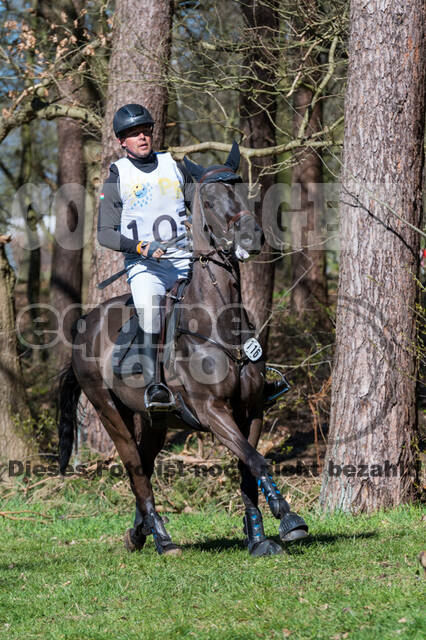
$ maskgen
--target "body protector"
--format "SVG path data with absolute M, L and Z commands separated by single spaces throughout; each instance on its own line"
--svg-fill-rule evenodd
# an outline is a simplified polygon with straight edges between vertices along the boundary
M 124 236 L 138 241 L 147 242 L 155 241 L 164 242 L 172 240 L 185 232 L 184 222 L 186 217 L 186 213 L 183 192 L 183 178 L 177 166 L 170 153 L 157 153 L 158 167 L 150 173 L 145 173 L 136 168 L 128 158 L 122 158 L 115 163 L 119 173 L 120 193 L 123 206 L 120 231 Z M 185 249 L 188 241 L 184 238 L 175 245 L 180 249 Z

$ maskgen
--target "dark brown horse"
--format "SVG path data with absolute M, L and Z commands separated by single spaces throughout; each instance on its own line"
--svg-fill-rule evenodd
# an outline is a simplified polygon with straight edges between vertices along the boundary
M 250 211 L 235 172 L 238 165 L 235 147 L 226 165 L 206 168 L 187 162 L 197 182 L 192 211 L 193 258 L 191 279 L 185 290 L 173 352 L 164 369 L 164 381 L 190 412 L 200 430 L 213 433 L 239 460 L 242 497 L 245 506 L 244 529 L 250 554 L 258 556 L 281 553 L 281 545 L 265 537 L 261 513 L 258 507 L 258 488 L 262 490 L 274 516 L 280 520 L 279 533 L 284 542 L 307 536 L 307 527 L 302 518 L 292 512 L 268 472 L 268 462 L 256 449 L 262 427 L 265 364 L 262 358 L 251 360 L 243 350 L 249 343 L 253 352 L 253 331 L 241 302 L 239 261 L 259 252 L 261 231 Z M 121 378 L 112 374 L 111 355 L 117 333 L 134 310 L 126 305 L 129 294 L 106 301 L 78 321 L 75 332 L 72 362 L 64 376 L 61 393 L 60 446 L 60 468 L 64 472 L 72 451 L 76 407 L 81 389 L 87 395 L 114 443 L 128 474 L 136 502 L 136 514 L 133 528 L 126 531 L 125 544 L 130 551 L 142 549 L 148 535 L 152 533 L 158 553 L 179 553 L 156 510 L 151 481 L 155 459 L 164 444 L 168 428 L 188 428 L 187 424 L 174 413 L 150 413 L 145 409 L 143 375 Z M 141 429 L 137 428 L 136 414 L 140 415 Z

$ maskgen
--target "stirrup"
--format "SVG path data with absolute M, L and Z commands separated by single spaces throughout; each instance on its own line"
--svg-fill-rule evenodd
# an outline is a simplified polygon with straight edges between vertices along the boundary
M 164 384 L 159 382 L 152 382 L 146 387 L 144 395 L 144 401 L 145 405 L 148 410 L 153 412 L 158 411 L 172 411 L 176 408 L 176 404 L 174 396 L 170 389 Z M 159 387 L 168 394 L 168 401 L 164 402 L 157 402 L 149 400 L 149 393 L 153 386 Z
M 271 371 L 278 375 L 281 379 L 279 381 L 269 382 L 265 382 L 264 395 L 263 403 L 265 407 L 270 407 L 284 394 L 290 390 L 291 386 L 284 374 L 273 367 L 266 366 L 266 371 Z

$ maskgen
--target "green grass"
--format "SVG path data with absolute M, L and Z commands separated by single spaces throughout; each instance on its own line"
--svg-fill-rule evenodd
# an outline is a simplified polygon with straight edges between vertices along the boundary
M 195 638 L 201 640 L 234 640 L 286 638 L 297 639 L 352 639 L 423 638 L 426 631 L 422 614 L 425 580 L 416 556 L 425 546 L 421 507 L 411 506 L 370 516 L 325 515 L 311 512 L 303 514 L 311 527 L 312 539 L 287 548 L 281 556 L 253 559 L 243 546 L 241 518 L 213 509 L 191 514 L 170 514 L 168 528 L 175 542 L 182 544 L 185 553 L 180 557 L 161 557 L 157 555 L 151 537 L 141 553 L 128 554 L 122 544 L 122 536 L 130 521 L 130 514 L 102 505 L 93 497 L 70 503 L 27 502 L 20 496 L 3 502 L 1 510 L 7 512 L 30 509 L 33 514 L 21 513 L 16 517 L 37 517 L 33 522 L 0 518 L 0 638 L 17 639 L 118 640 Z M 266 530 L 269 535 L 277 534 L 277 523 L 264 509 Z

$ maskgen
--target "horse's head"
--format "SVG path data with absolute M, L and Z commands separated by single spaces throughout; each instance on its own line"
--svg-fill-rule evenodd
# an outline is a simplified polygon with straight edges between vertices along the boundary
M 248 205 L 248 191 L 237 172 L 240 160 L 239 146 L 234 142 L 230 153 L 224 165 L 214 165 L 206 168 L 192 162 L 188 158 L 184 158 L 185 164 L 198 185 L 195 196 L 193 217 L 199 215 L 203 231 L 209 235 L 209 242 L 218 250 L 228 253 L 233 253 L 238 260 L 245 261 L 252 255 L 258 254 L 260 250 L 262 231 Z

